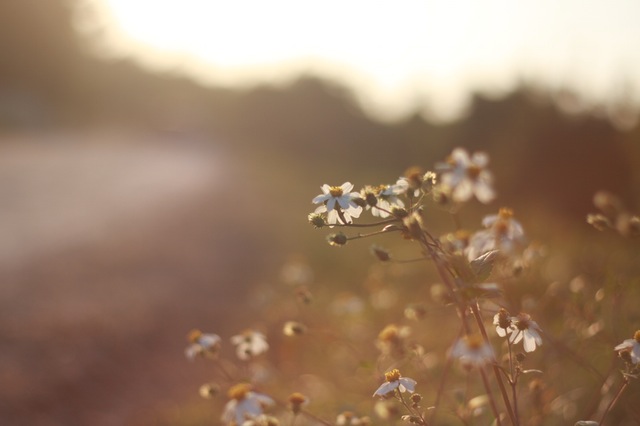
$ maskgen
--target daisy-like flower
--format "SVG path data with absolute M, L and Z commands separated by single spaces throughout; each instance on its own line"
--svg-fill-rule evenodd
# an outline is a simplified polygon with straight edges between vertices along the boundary
M 483 340 L 482 336 L 474 334 L 472 335 L 465 336 L 457 340 L 451 351 L 451 356 L 460 360 L 461 363 L 466 367 L 481 367 L 494 361 L 494 353 L 492 347 Z
M 371 208 L 372 215 L 377 217 L 384 218 L 389 217 L 393 208 L 396 207 L 404 208 L 404 203 L 399 197 L 399 195 L 405 194 L 409 188 L 409 184 L 407 180 L 401 178 L 397 180 L 396 184 L 392 185 L 381 185 L 373 188 L 369 187 L 364 189 L 363 196 L 368 201 L 367 209 Z M 375 198 L 375 205 L 371 206 L 371 197 L 371 193 Z
M 500 337 L 504 337 L 513 332 L 514 328 L 512 317 L 510 317 L 508 312 L 504 309 L 500 309 L 500 311 L 495 315 L 493 319 L 493 323 L 496 327 L 496 332 Z
M 613 349 L 618 352 L 620 356 L 624 359 L 628 359 L 632 364 L 636 364 L 640 363 L 640 329 L 634 333 L 634 337 L 631 339 L 627 339 Z
M 225 406 L 223 412 L 221 419 L 228 425 L 242 425 L 245 421 L 254 419 L 263 414 L 265 408 L 274 404 L 274 400 L 266 395 L 260 394 L 252 391 L 251 385 L 244 383 L 240 383 L 230 388 L 228 392 L 229 400 Z
M 522 340 L 523 340 L 523 345 L 525 352 L 533 352 L 536 348 L 538 346 L 542 345 L 542 340 L 540 334 L 541 330 L 537 323 L 531 319 L 531 317 L 527 314 L 521 313 L 517 316 L 512 318 L 513 325 L 512 326 L 513 330 L 509 338 L 509 342 L 512 344 L 516 344 Z
M 221 343 L 221 339 L 218 335 L 209 333 L 202 333 L 200 330 L 194 329 L 186 336 L 190 344 L 185 350 L 185 355 L 189 360 L 193 360 L 197 356 L 202 356 L 213 357 L 218 353 Z
M 513 218 L 513 210 L 506 208 L 501 208 L 498 214 L 486 216 L 481 223 L 486 229 L 475 233 L 470 239 L 467 249 L 467 257 L 471 261 L 488 252 L 497 249 L 506 254 L 512 253 L 517 246 L 524 244 L 525 241 L 523 228 L 519 222 Z
M 388 394 L 397 390 L 402 393 L 407 392 L 413 393 L 415 389 L 416 381 L 410 378 L 402 377 L 400 372 L 397 368 L 385 373 L 385 382 L 374 392 L 373 396 L 385 397 Z
M 248 329 L 240 334 L 231 337 L 232 344 L 236 345 L 236 355 L 242 360 L 247 360 L 251 358 L 267 351 L 269 346 L 263 333 Z
M 459 202 L 466 202 L 474 195 L 480 202 L 485 204 L 490 202 L 496 197 L 492 185 L 492 176 L 490 172 L 485 169 L 489 162 L 489 158 L 487 154 L 480 152 L 476 152 L 470 157 L 466 150 L 459 148 L 453 150 L 446 163 L 442 163 L 436 166 L 442 172 L 441 179 L 441 183 L 450 193 L 454 201 Z
M 361 198 L 358 192 L 351 192 L 354 186 L 350 182 L 346 182 L 339 186 L 331 186 L 325 183 L 321 188 L 323 193 L 315 197 L 312 201 L 315 204 L 321 204 L 315 211 L 316 214 L 327 212 L 327 224 L 336 224 L 340 222 L 345 223 L 350 223 L 352 217 L 357 218 L 360 216 L 362 209 L 354 200 Z

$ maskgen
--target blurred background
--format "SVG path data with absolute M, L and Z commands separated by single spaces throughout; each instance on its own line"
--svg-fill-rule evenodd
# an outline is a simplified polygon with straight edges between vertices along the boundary
M 597 190 L 610 190 L 637 212 L 640 205 L 640 79 L 640 4 L 634 1 L 500 1 L 290 2 L 60 0 L 1 0 L 0 5 L 0 423 L 10 425 L 105 425 L 178 423 L 186 400 L 194 400 L 207 367 L 184 364 L 185 335 L 192 327 L 227 335 L 260 322 L 247 303 L 256 287 L 262 292 L 290 256 L 306 256 L 322 281 L 359 276 L 353 262 L 372 262 L 358 249 L 327 268 L 335 255 L 305 221 L 321 185 L 352 181 L 355 185 L 392 183 L 411 165 L 430 168 L 457 146 L 489 152 L 500 205 L 475 206 L 462 214 L 468 228 L 479 227 L 479 215 L 494 212 L 502 205 L 512 206 L 531 237 L 552 245 L 577 244 L 593 235 L 584 220 Z

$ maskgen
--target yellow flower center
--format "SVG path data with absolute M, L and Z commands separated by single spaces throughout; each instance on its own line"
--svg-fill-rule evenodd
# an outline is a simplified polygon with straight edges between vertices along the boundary
M 251 385 L 246 383 L 241 383 L 233 386 L 229 389 L 227 394 L 230 399 L 234 399 L 239 401 L 243 400 L 252 389 Z
M 197 343 L 201 336 L 202 336 L 202 332 L 201 331 L 197 329 L 194 329 L 190 331 L 187 336 L 188 341 L 193 343 Z
M 640 330 L 638 330 L 634 333 L 634 337 L 633 337 L 636 341 L 636 342 L 640 343 Z
M 509 208 L 503 208 L 500 208 L 499 213 L 498 212 L 500 219 L 507 220 L 512 218 L 513 216 L 513 210 Z
M 394 369 L 390 371 L 385 373 L 385 378 L 387 382 L 393 382 L 399 380 L 401 376 L 400 372 L 398 369 Z
M 341 197 L 343 194 L 343 190 L 341 187 L 337 186 L 331 186 L 329 192 L 333 197 Z

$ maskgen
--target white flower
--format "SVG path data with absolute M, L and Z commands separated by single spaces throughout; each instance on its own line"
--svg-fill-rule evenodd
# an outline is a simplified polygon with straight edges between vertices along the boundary
M 634 333 L 634 338 L 625 340 L 620 344 L 615 347 L 614 350 L 620 353 L 628 353 L 631 363 L 636 364 L 640 363 L 640 329 Z
M 219 350 L 221 342 L 221 338 L 217 334 L 203 333 L 199 330 L 192 330 L 188 335 L 188 339 L 191 343 L 185 350 L 185 355 L 189 360 L 193 360 L 197 356 L 214 356 Z
M 500 337 L 504 337 L 508 334 L 512 333 L 515 329 L 512 318 L 505 309 L 500 309 L 500 311 L 495 315 L 493 319 L 493 323 L 496 327 L 496 332 Z
M 394 185 L 383 185 L 375 189 L 377 197 L 377 203 L 375 207 L 371 208 L 371 212 L 373 216 L 384 218 L 389 217 L 394 206 L 404 208 L 404 203 L 398 196 L 406 193 L 409 187 L 409 182 L 403 179 L 399 179 Z
M 381 385 L 374 393 L 373 396 L 378 396 L 383 397 L 390 393 L 395 391 L 396 389 L 400 392 L 407 392 L 413 393 L 415 389 L 416 381 L 410 378 L 402 377 L 398 369 L 394 369 L 384 374 L 385 376 L 386 382 Z
M 236 345 L 236 355 L 242 360 L 247 360 L 268 350 L 269 346 L 264 335 L 259 332 L 251 330 L 246 330 L 242 333 L 231 337 L 232 344 Z
M 542 345 L 542 340 L 540 334 L 541 330 L 537 323 L 531 319 L 528 314 L 521 313 L 516 317 L 512 317 L 513 325 L 512 324 L 513 330 L 509 338 L 509 342 L 512 344 L 516 344 L 522 340 L 523 340 L 523 345 L 525 352 L 531 352 L 535 350 L 537 345 Z
M 442 171 L 441 182 L 444 187 L 449 190 L 454 201 L 459 202 L 463 202 L 467 201 L 474 195 L 481 202 L 486 204 L 493 200 L 495 196 L 492 186 L 492 176 L 490 172 L 485 169 L 489 161 L 488 154 L 477 152 L 470 157 L 466 150 L 459 148 L 455 148 L 446 163 L 441 163 L 436 167 Z
M 362 212 L 362 207 L 356 204 L 354 200 L 359 197 L 359 193 L 355 192 L 350 192 L 353 188 L 353 184 L 346 182 L 339 186 L 332 186 L 325 184 L 321 187 L 323 193 L 315 197 L 312 201 L 315 204 L 322 203 L 315 211 L 315 213 L 327 213 L 327 223 L 332 224 L 336 224 L 340 222 L 347 223 L 351 222 L 352 217 L 358 218 Z
M 497 249 L 506 254 L 512 253 L 517 246 L 524 244 L 524 232 L 520 223 L 513 218 L 513 211 L 506 208 L 501 208 L 498 214 L 486 216 L 481 223 L 486 229 L 475 233 L 470 239 L 467 249 L 467 257 L 471 261 L 488 252 Z
M 459 359 L 464 366 L 471 367 L 481 367 L 494 361 L 494 353 L 492 347 L 483 340 L 482 336 L 478 335 L 469 335 L 457 340 L 451 351 L 451 356 Z
M 241 383 L 234 386 L 227 392 L 230 399 L 225 406 L 221 418 L 226 424 L 241 425 L 247 420 L 253 419 L 262 414 L 266 406 L 274 405 L 274 401 L 268 396 L 251 391 L 251 386 L 245 383 Z

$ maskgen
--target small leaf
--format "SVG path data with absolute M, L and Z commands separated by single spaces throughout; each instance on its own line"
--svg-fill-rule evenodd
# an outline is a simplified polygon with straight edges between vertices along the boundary
M 483 281 L 488 278 L 499 255 L 499 250 L 492 250 L 482 255 L 470 262 L 471 270 L 475 276 L 477 281 Z

